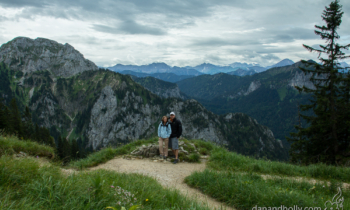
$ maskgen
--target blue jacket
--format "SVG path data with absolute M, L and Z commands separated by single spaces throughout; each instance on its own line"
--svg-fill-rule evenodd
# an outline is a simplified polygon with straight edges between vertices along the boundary
M 159 125 L 158 130 L 158 137 L 165 138 L 169 138 L 172 132 L 171 130 L 171 126 L 168 122 L 164 125 L 162 121 Z

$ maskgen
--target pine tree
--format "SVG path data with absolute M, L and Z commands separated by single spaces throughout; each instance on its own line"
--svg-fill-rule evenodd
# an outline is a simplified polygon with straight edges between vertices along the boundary
M 5 111 L 6 106 L 3 103 L 4 100 L 1 97 L 0 99 L 0 130 L 2 130 L 6 129 L 8 123 L 7 121 L 7 117 Z
M 28 139 L 32 138 L 32 136 L 34 133 L 34 128 L 33 126 L 31 114 L 29 109 L 27 105 L 25 111 L 25 112 L 23 116 L 23 123 L 22 121 L 24 136 L 27 140 Z
M 296 125 L 297 133 L 291 133 L 291 138 L 286 138 L 292 142 L 290 153 L 292 162 L 310 163 L 323 162 L 331 164 L 337 163 L 341 155 L 349 146 L 349 141 L 344 141 L 342 134 L 342 124 L 344 119 L 339 117 L 341 112 L 340 108 L 342 107 L 340 100 L 342 93 L 342 81 L 343 76 L 338 70 L 339 65 L 338 60 L 344 59 L 348 57 L 340 50 L 348 49 L 350 45 L 341 46 L 335 41 L 341 37 L 336 33 L 340 25 L 343 13 L 338 0 L 336 0 L 330 3 L 329 7 L 326 7 L 322 15 L 322 19 L 326 22 L 326 26 L 316 26 L 315 34 L 320 36 L 328 44 L 324 45 L 320 45 L 320 49 L 316 49 L 306 45 L 304 47 L 311 52 L 316 52 L 320 55 L 318 57 L 322 64 L 312 63 L 303 60 L 302 62 L 314 68 L 299 68 L 306 74 L 312 74 L 311 79 L 316 89 L 310 89 L 305 87 L 297 88 L 300 92 L 312 93 L 312 98 L 309 105 L 299 105 L 302 111 L 312 110 L 315 115 L 309 116 L 299 114 L 303 118 L 310 124 L 305 128 Z M 328 58 L 322 58 L 321 54 L 326 54 Z
M 22 123 L 21 119 L 21 115 L 17 105 L 16 99 L 14 98 L 13 98 L 10 103 L 11 119 L 10 119 L 12 126 L 11 124 L 12 131 L 18 135 L 18 137 L 23 137 Z
M 74 138 L 71 142 L 71 155 L 72 159 L 78 159 L 79 157 L 79 148 L 76 140 Z

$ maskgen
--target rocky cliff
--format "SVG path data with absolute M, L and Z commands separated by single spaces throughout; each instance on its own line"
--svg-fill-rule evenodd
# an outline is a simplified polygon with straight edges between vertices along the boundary
M 30 73 L 42 70 L 47 70 L 57 77 L 67 77 L 89 70 L 97 70 L 98 68 L 94 63 L 84 58 L 82 54 L 67 43 L 63 45 L 51 40 L 42 38 L 32 39 L 24 37 L 18 37 L 7 43 L 2 45 L 0 49 L 0 61 L 10 66 L 10 68 L 25 73 Z
M 230 114 L 221 116 L 213 114 L 195 100 L 189 100 L 185 101 L 179 98 L 160 97 L 134 81 L 130 76 L 124 75 L 107 70 L 95 69 L 94 65 L 88 66 L 89 61 L 84 60 L 77 51 L 71 51 L 71 56 L 76 55 L 77 60 L 81 59 L 81 66 L 72 67 L 75 62 L 66 60 L 65 47 L 59 49 L 53 57 L 41 57 L 35 60 L 34 55 L 44 56 L 38 52 L 41 51 L 50 53 L 54 50 L 45 49 L 49 45 L 55 45 L 53 41 L 45 41 L 40 45 L 40 39 L 32 42 L 33 48 L 20 47 L 13 43 L 31 42 L 23 38 L 19 38 L 0 47 L 1 57 L 8 66 L 7 78 L 11 83 L 6 90 L 10 89 L 19 102 L 30 107 L 33 115 L 33 120 L 41 126 L 49 127 L 52 136 L 62 135 L 77 139 L 79 144 L 97 149 L 110 145 L 114 146 L 132 141 L 157 135 L 157 128 L 162 116 L 174 111 L 176 115 L 183 123 L 183 136 L 190 139 L 203 139 L 227 146 L 230 150 L 249 155 L 259 157 L 265 156 L 271 159 L 287 159 L 286 151 L 274 137 L 271 131 L 266 127 L 258 124 L 257 121 L 244 114 Z M 64 67 L 55 69 L 54 65 L 61 62 L 70 64 Z M 9 62 L 9 58 L 19 58 L 21 65 Z

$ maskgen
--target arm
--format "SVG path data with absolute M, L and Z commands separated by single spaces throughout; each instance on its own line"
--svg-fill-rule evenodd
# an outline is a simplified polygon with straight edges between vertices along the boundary
M 182 134 L 182 125 L 181 121 L 178 121 L 178 134 L 177 138 L 179 138 Z
M 160 128 L 161 124 L 159 124 L 158 129 L 158 137 L 160 137 Z
M 168 134 L 167 132 L 168 139 L 170 137 L 172 130 L 171 131 L 171 126 L 172 125 L 168 124 L 168 130 L 167 128 Z

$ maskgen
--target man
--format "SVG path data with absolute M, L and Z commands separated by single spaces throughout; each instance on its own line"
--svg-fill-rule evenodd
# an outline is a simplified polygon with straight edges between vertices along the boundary
M 169 140 L 169 146 L 172 150 L 175 155 L 175 159 L 173 163 L 175 164 L 178 163 L 178 155 L 179 147 L 178 140 L 182 133 L 182 125 L 180 120 L 176 119 L 175 114 L 176 113 L 172 112 L 171 111 L 170 116 L 171 134 Z

